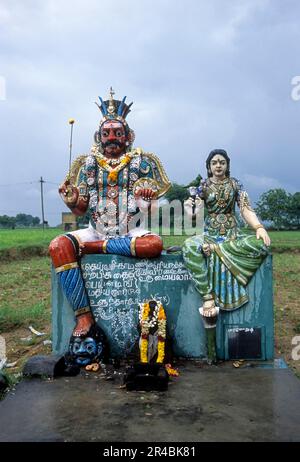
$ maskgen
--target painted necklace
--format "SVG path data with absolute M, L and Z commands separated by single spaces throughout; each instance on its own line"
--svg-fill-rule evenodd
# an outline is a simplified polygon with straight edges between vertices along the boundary
M 119 159 L 119 161 L 118 165 L 114 167 L 109 164 L 112 163 L 113 166 L 116 160 L 111 162 L 107 160 L 104 155 L 100 154 L 100 156 L 98 153 L 98 158 L 97 160 L 100 166 L 106 170 L 109 174 L 108 175 L 108 183 L 111 185 L 115 185 L 116 182 L 118 178 L 118 173 L 127 165 L 128 165 L 132 158 L 132 154 L 128 153 L 127 154 L 123 154 Z

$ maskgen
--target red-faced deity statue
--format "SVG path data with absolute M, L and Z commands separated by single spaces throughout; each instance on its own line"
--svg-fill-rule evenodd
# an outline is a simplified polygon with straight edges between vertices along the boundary
M 122 122 L 115 120 L 108 120 L 103 123 L 100 129 L 100 139 L 104 153 L 107 158 L 116 158 L 123 154 L 126 150 L 127 145 L 129 145 L 129 138 L 126 134 L 125 128 Z

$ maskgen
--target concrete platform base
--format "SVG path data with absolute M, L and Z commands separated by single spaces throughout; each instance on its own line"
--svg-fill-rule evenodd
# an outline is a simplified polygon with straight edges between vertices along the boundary
M 162 302 L 167 314 L 167 328 L 172 344 L 174 356 L 186 358 L 207 358 L 206 335 L 202 320 L 198 310 L 203 303 L 186 269 L 181 255 L 171 255 L 163 254 L 159 258 L 144 260 L 114 255 L 87 255 L 82 258 L 81 264 L 94 318 L 100 327 L 104 330 L 109 342 L 111 357 L 129 357 L 139 341 L 138 322 L 138 303 L 154 297 Z M 238 358 L 270 360 L 274 358 L 274 336 L 272 284 L 272 257 L 270 254 L 257 271 L 247 287 L 249 302 L 238 309 L 229 312 L 221 310 L 218 318 L 216 335 L 217 343 L 217 355 L 219 359 L 233 359 Z M 68 349 L 69 340 L 75 325 L 74 312 L 64 296 L 53 270 L 52 275 L 52 288 L 53 354 L 64 354 Z
M 16 441 L 37 442 L 44 441 L 133 442 L 158 442 L 271 441 L 300 441 L 300 382 L 289 369 L 257 368 L 252 367 L 236 369 L 229 363 L 216 366 L 204 366 L 200 363 L 186 361 L 179 366 L 180 377 L 170 380 L 168 392 L 131 392 L 121 389 L 117 373 L 115 381 L 107 381 L 102 375 L 90 373 L 71 378 L 58 378 L 52 381 L 44 381 L 39 379 L 25 380 L 0 403 L 0 442 Z

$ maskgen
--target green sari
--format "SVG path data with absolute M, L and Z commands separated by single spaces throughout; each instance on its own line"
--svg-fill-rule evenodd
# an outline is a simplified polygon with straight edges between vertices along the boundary
M 214 297 L 216 305 L 225 310 L 233 310 L 248 302 L 248 297 L 246 287 L 252 277 L 261 264 L 268 252 L 266 247 L 261 239 L 257 239 L 255 235 L 244 235 L 240 232 L 235 215 L 235 203 L 241 208 L 246 207 L 250 208 L 248 196 L 239 181 L 234 178 L 226 178 L 222 183 L 215 183 L 210 179 L 205 180 L 198 189 L 199 197 L 204 200 L 207 210 L 207 216 L 205 221 L 204 234 L 191 237 L 184 242 L 183 249 L 183 257 L 187 268 L 195 284 L 197 290 L 203 298 L 211 293 Z M 204 243 L 212 244 L 213 249 L 209 257 L 205 256 L 202 249 Z

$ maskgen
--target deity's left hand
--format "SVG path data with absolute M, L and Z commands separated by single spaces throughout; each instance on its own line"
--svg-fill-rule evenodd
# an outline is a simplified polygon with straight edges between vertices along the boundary
M 189 197 L 188 199 L 184 201 L 184 208 L 186 213 L 190 216 L 197 215 L 204 206 L 204 201 L 198 197 L 197 196 L 194 200 L 192 197 Z
M 135 194 L 135 198 L 137 199 L 142 198 L 143 200 L 150 201 L 156 198 L 156 192 L 149 188 L 150 189 L 145 189 L 140 188 L 142 189 L 137 190 Z
M 267 232 L 264 228 L 258 228 L 256 232 L 256 235 L 257 239 L 261 239 L 263 240 L 265 245 L 268 246 L 270 246 L 271 242 L 270 238 Z

